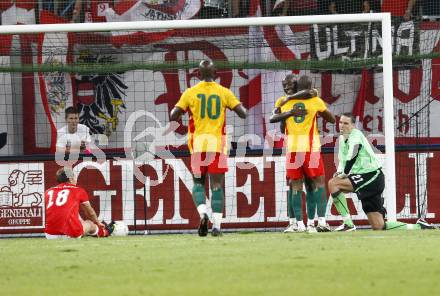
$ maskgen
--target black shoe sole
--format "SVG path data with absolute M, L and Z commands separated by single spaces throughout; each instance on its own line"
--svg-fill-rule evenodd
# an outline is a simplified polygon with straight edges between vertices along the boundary
M 437 227 L 436 226 L 429 223 L 424 220 L 420 221 L 419 219 L 416 224 L 420 226 L 422 230 L 426 230 L 437 229 Z
M 212 231 L 211 234 L 213 237 L 218 237 L 222 236 L 222 232 L 220 231 Z
M 424 225 L 420 223 L 417 224 L 420 225 L 422 230 L 432 230 L 437 228 L 434 226 L 430 226 Z
M 201 220 L 199 226 L 198 231 L 198 235 L 202 237 L 207 236 L 208 232 L 208 222 L 209 220 L 206 214 Z

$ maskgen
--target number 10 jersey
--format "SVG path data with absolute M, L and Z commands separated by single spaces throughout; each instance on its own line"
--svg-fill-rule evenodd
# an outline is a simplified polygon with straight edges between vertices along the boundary
M 232 92 L 228 89 L 215 82 L 209 82 L 201 81 L 196 85 L 186 90 L 182 95 L 176 106 L 189 113 L 188 136 L 188 147 L 191 153 L 198 152 L 215 152 L 227 154 L 227 143 L 225 130 L 226 112 L 226 108 L 232 110 L 241 103 Z

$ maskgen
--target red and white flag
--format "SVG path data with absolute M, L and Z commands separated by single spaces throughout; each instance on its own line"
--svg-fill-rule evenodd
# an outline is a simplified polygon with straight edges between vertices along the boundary
M 201 0 L 175 0 L 164 3 L 163 1 L 132 0 L 130 1 L 124 1 L 117 4 L 113 7 L 108 7 L 105 11 L 106 22 L 137 21 L 173 20 L 178 19 L 189 19 L 196 15 L 200 9 L 201 5 Z
M 88 23 L 91 22 L 106 22 L 105 13 L 105 11 L 111 7 L 112 7 L 112 5 L 113 1 L 103 0 L 91 0 L 86 3 L 85 10 L 85 19 L 84 21 Z
M 0 73 L 0 101 L 2 102 L 0 105 L 0 155 L 12 155 L 20 152 L 14 150 L 15 140 L 15 135 L 19 132 L 15 130 L 16 125 L 12 124 L 12 118 L 13 114 L 12 106 L 14 105 L 12 93 L 12 83 L 11 74 L 7 72 Z M 12 35 L 0 35 L 0 66 L 6 67 L 10 66 L 10 52 L 12 39 Z
M 19 24 L 28 25 L 35 24 L 35 0 L 2 0 L 0 3 L 1 25 L 15 25 Z M 6 131 L 0 130 L 0 146 L 3 146 L 3 140 L 7 140 L 2 150 L 0 147 L 0 154 L 4 155 L 22 153 L 22 151 L 13 151 L 15 137 L 10 136 L 18 134 L 14 131 L 15 127 L 10 122 L 3 124 L 1 121 L 9 118 L 0 114 L 0 125 L 6 128 Z M 9 65 L 10 61 L 10 50 L 12 35 L 6 36 L 0 36 L 0 57 L 2 65 Z M 0 78 L 5 82 L 1 84 L 0 88 L 6 88 L 0 92 L 2 94 L 10 94 L 13 92 L 9 88 L 11 87 L 12 83 L 10 74 L 2 73 Z M 23 114 L 26 119 L 29 114 L 30 108 L 27 108 L 26 103 L 27 98 L 25 94 L 27 90 L 27 81 L 24 77 L 27 74 L 23 73 L 23 106 Z M 21 57 L 22 61 L 26 55 L 26 51 L 23 47 L 21 42 L 25 39 L 30 39 L 29 35 L 24 34 L 20 35 Z M 3 99 L 0 94 L 0 101 L 7 103 L 3 107 L 14 105 L 12 103 L 8 103 L 13 97 L 9 95 L 4 98 Z M 2 113 L 6 111 L 8 115 L 12 114 L 12 110 L 5 109 L 0 111 Z M 26 150 L 27 141 L 24 141 L 24 150 Z M 26 135 L 26 129 L 22 132 Z
M 356 118 L 356 124 L 359 128 L 364 118 L 366 103 L 374 104 L 378 102 L 379 98 L 374 95 L 374 74 L 372 70 L 364 69 L 362 71 L 360 86 L 353 108 L 352 113 Z
M 263 139 L 264 139 L 265 127 L 262 99 L 262 71 L 258 69 L 250 69 L 245 71 L 248 80 L 248 84 L 240 88 L 240 98 L 243 102 L 245 107 L 248 108 L 248 116 L 245 133 L 252 135 L 256 135 Z M 261 62 L 264 57 L 264 48 L 255 46 L 248 49 L 248 59 L 249 63 L 256 63 Z M 264 37 L 262 27 L 258 26 L 250 26 L 248 33 L 248 37 L 251 41 L 255 41 L 260 44 L 264 44 Z M 261 5 L 260 0 L 252 0 L 250 3 L 250 16 L 260 17 L 262 15 L 261 10 Z M 257 143 L 248 143 L 254 147 L 258 146 Z
M 38 72 L 38 84 L 39 94 L 35 98 L 36 109 L 42 111 L 46 115 L 47 123 L 50 127 L 50 133 L 46 130 L 40 128 L 40 125 L 35 125 L 35 136 L 38 140 L 36 143 L 38 148 L 48 148 L 55 149 L 57 130 L 65 125 L 65 114 L 64 110 L 68 107 L 73 105 L 73 91 L 71 75 L 69 73 L 53 71 L 55 72 Z M 73 37 L 72 33 L 47 33 L 39 35 L 38 42 L 38 65 L 47 67 L 67 64 L 73 43 Z M 67 21 L 62 18 L 58 17 L 47 12 L 42 12 L 40 18 L 41 24 L 50 23 L 63 23 Z
M 143 0 L 133 1 L 134 0 L 121 2 L 115 5 L 114 8 L 110 7 L 105 10 L 105 17 L 107 22 L 151 21 L 162 20 L 187 19 L 192 18 L 199 10 L 201 5 L 200 0 L 176 0 L 168 3 L 161 3 Z M 141 43 L 145 44 L 160 41 L 169 37 L 173 34 L 173 30 L 164 30 L 146 31 L 141 32 L 131 31 L 112 31 L 112 43 L 116 46 L 121 46 L 124 44 L 137 44 Z
M 35 0 L 14 0 L 16 1 L 8 0 L 2 0 L 0 4 L 1 18 L 1 24 L 4 25 L 29 24 L 35 24 Z

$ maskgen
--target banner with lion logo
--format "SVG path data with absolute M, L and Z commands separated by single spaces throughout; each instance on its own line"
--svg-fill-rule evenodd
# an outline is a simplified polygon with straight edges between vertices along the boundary
M 44 228 L 44 163 L 11 163 L 9 164 L 0 164 L 1 175 L 0 173 L 0 229 Z

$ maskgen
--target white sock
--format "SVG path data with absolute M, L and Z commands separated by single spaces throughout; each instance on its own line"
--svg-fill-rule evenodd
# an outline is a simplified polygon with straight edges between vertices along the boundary
M 307 225 L 312 226 L 314 226 L 315 225 L 314 220 L 315 219 L 308 219 L 307 221 Z
M 318 217 L 318 225 L 324 226 L 326 225 L 326 221 L 325 217 Z
M 289 221 L 289 225 L 293 225 L 298 223 L 297 222 L 296 218 L 290 218 Z
M 406 227 L 407 230 L 414 230 L 415 228 L 414 229 L 415 225 L 413 224 L 407 224 Z
M 298 221 L 297 223 L 299 228 L 305 228 L 304 222 L 302 221 Z
M 223 216 L 223 213 L 219 213 L 213 212 L 212 215 L 212 220 L 213 228 L 216 228 L 220 230 Z
M 207 212 L 207 209 L 206 204 L 200 204 L 197 208 L 197 210 L 199 214 L 201 219 L 202 219 Z

